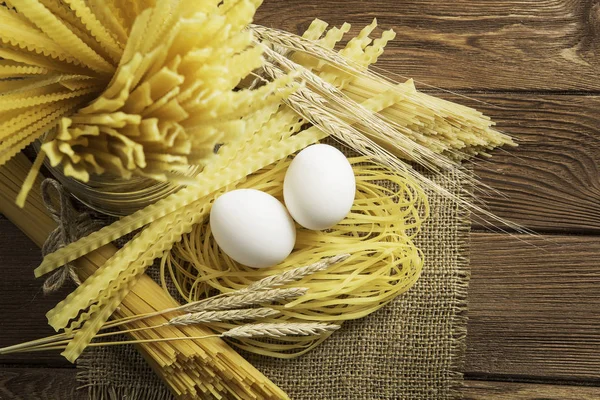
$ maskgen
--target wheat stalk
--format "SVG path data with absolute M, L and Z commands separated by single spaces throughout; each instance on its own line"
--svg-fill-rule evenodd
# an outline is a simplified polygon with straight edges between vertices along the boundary
M 329 135 L 344 142 L 357 151 L 365 155 L 375 158 L 380 164 L 385 165 L 393 169 L 402 171 L 409 172 L 412 168 L 389 152 L 364 135 L 355 128 L 325 109 L 323 105 L 327 104 L 327 100 L 315 92 L 302 87 L 283 101 L 293 110 L 308 121 Z M 283 74 L 281 70 L 270 63 L 264 63 L 263 69 L 271 79 L 275 79 Z M 424 179 L 415 172 L 410 175 L 415 175 L 420 181 Z
M 303 296 L 309 289 L 301 287 L 299 288 L 293 288 L 266 290 L 256 292 L 254 291 L 250 292 L 244 289 L 189 303 L 176 307 L 161 310 L 128 318 L 118 319 L 110 323 L 105 324 L 101 329 L 115 328 L 123 325 L 161 315 L 176 312 L 181 312 L 194 313 L 206 311 L 214 311 L 238 309 L 246 308 L 254 305 L 279 301 Z M 70 335 L 61 334 L 59 339 L 64 339 Z
M 523 228 L 516 224 L 501 219 L 482 207 L 453 195 L 441 186 L 415 171 L 404 163 L 395 160 L 395 155 L 378 144 L 380 140 L 391 146 L 404 158 L 410 159 L 433 171 L 445 170 L 452 171 L 463 179 L 473 184 L 480 190 L 493 191 L 492 188 L 460 170 L 456 162 L 411 139 L 412 130 L 385 117 L 374 114 L 349 98 L 337 88 L 322 79 L 311 71 L 263 45 L 267 55 L 288 70 L 298 72 L 303 80 L 320 92 L 331 98 L 343 111 L 337 113 L 344 118 L 332 121 L 334 126 L 340 121 L 347 126 L 346 119 L 353 125 L 359 124 L 351 130 L 333 130 L 339 134 L 333 136 L 350 146 L 364 155 L 368 156 L 388 167 L 405 172 L 423 186 L 450 199 L 460 205 L 478 212 L 500 222 L 508 225 L 520 232 L 524 232 Z M 293 51 L 304 52 L 358 77 L 367 77 L 393 90 L 397 90 L 395 84 L 386 77 L 346 58 L 335 51 L 324 47 L 313 41 L 291 33 L 258 25 L 250 25 L 257 39 Z M 331 107 L 321 98 L 316 97 L 308 90 L 303 88 L 303 92 L 295 95 L 286 102 L 292 109 L 314 124 L 319 118 L 318 112 L 332 114 Z M 301 97 L 313 102 L 317 109 L 309 117 L 307 107 L 302 110 L 289 104 L 299 101 Z M 281 76 L 283 71 L 271 65 L 264 65 L 263 70 L 273 76 Z M 330 135 L 332 131 L 324 124 L 318 127 Z M 357 128 L 370 127 L 369 131 L 361 132 Z M 369 132 L 374 134 L 371 141 Z
M 332 98 L 341 108 L 344 119 L 352 119 L 354 124 L 362 119 L 362 126 L 374 127 L 375 140 L 371 140 L 367 137 L 359 138 L 368 140 L 350 140 L 348 135 L 339 139 L 351 146 L 359 144 L 358 151 L 379 161 L 392 168 L 400 168 L 391 158 L 395 156 L 380 146 L 376 141 L 381 140 L 390 145 L 404 157 L 417 162 L 428 169 L 434 171 L 442 170 L 453 171 L 467 181 L 491 191 L 489 186 L 462 172 L 456 162 L 411 139 L 410 136 L 415 133 L 407 127 L 371 112 L 349 98 L 335 86 L 325 81 L 308 69 L 278 53 L 263 44 L 265 54 L 290 71 L 298 72 L 303 80 L 317 90 Z M 350 71 L 352 75 L 367 77 L 387 86 L 392 90 L 398 90 L 386 77 L 354 63 L 333 50 L 324 47 L 313 41 L 291 33 L 258 25 L 250 25 L 257 38 L 263 41 L 295 51 L 305 52 L 336 67 Z M 450 195 L 438 185 L 410 171 L 412 176 L 419 179 L 420 183 L 446 196 Z M 325 99 L 314 96 L 309 90 L 304 89 L 303 97 L 312 101 L 318 106 L 325 109 L 327 105 Z M 271 77 L 284 75 L 283 70 L 268 64 L 262 67 Z M 457 202 L 480 211 L 474 204 L 453 198 Z M 354 134 L 365 135 L 354 128 Z M 300 115 L 310 120 L 304 113 Z M 296 108 L 292 107 L 295 111 L 300 113 Z M 406 172 L 405 168 L 399 169 Z
M 321 323 L 262 323 L 258 324 L 248 324 L 233 328 L 221 334 L 222 337 L 240 338 L 257 337 L 271 337 L 296 336 L 315 336 L 334 331 L 340 328 L 340 325 Z
M 355 128 L 345 122 L 340 118 L 330 112 L 325 110 L 322 106 L 327 104 L 327 100 L 323 97 L 315 92 L 303 87 L 299 89 L 284 101 L 290 108 L 317 127 L 329 135 L 337 138 L 345 142 L 350 146 L 362 154 L 375 156 L 378 162 L 399 170 L 405 170 L 409 168 L 408 165 L 399 160 L 390 153 L 365 136 Z M 275 79 L 285 73 L 271 63 L 264 63 L 263 69 L 271 79 Z
M 406 127 L 385 119 L 351 99 L 339 89 L 302 65 L 298 64 L 263 45 L 265 54 L 289 71 L 299 73 L 301 78 L 313 88 L 329 97 L 339 109 L 337 112 L 354 123 L 361 123 L 362 127 L 369 126 L 369 132 L 362 133 L 367 135 L 371 134 L 376 138 L 392 145 L 395 149 L 411 159 L 432 170 L 439 168 L 446 170 L 456 170 L 457 164 L 451 160 L 414 141 L 409 137 L 417 133 Z M 278 69 L 268 62 L 264 67 L 271 77 L 285 75 L 284 71 Z M 307 93 L 303 96 L 321 106 L 327 106 L 325 99 Z M 466 173 L 465 177 L 470 178 Z
M 109 342 L 98 342 L 89 344 L 90 347 L 98 347 L 133 344 L 171 342 L 208 339 L 217 337 L 226 338 L 270 337 L 275 338 L 287 336 L 316 336 L 332 332 L 339 329 L 341 325 L 322 323 L 260 323 L 258 324 L 248 324 L 236 327 L 222 333 L 218 334 L 199 336 L 182 336 L 174 337 L 130 340 Z M 51 343 L 18 350 L 9 348 L 0 349 L 0 354 L 6 354 L 22 352 L 32 352 L 64 349 L 67 343 L 64 340 L 59 342 Z
M 253 320 L 260 319 L 279 314 L 280 312 L 271 308 L 256 308 L 254 309 L 238 309 L 222 311 L 205 311 L 194 313 L 190 313 L 170 319 L 168 325 L 189 325 L 214 322 L 242 320 Z
M 276 289 L 254 292 L 235 292 L 232 295 L 225 297 L 210 298 L 199 301 L 186 304 L 176 310 L 183 311 L 192 312 L 226 310 L 248 307 L 254 305 L 274 302 L 299 297 L 305 294 L 309 290 L 306 288 L 287 288 L 285 289 Z
M 322 107 L 324 100 L 320 95 L 305 88 L 300 88 L 286 99 L 284 101 L 289 107 L 308 121 L 329 135 L 345 143 L 356 151 L 373 159 L 380 164 L 389 168 L 393 171 L 402 171 L 420 185 L 451 200 L 462 207 L 477 212 L 514 229 L 521 233 L 532 233 L 520 225 L 497 216 L 488 210 L 472 202 L 450 192 L 444 187 L 417 171 L 407 163 L 401 160 L 369 138 L 364 135 L 355 128 Z M 479 184 L 476 178 L 470 178 L 457 168 L 456 173 L 475 183 Z M 265 71 L 269 71 L 267 64 Z M 408 158 L 413 158 L 410 154 Z
M 326 269 L 330 266 L 341 262 L 350 257 L 350 254 L 344 254 L 321 260 L 313 264 L 289 270 L 277 275 L 270 276 L 253 283 L 246 288 L 239 291 L 240 292 L 261 291 L 284 285 L 288 283 L 300 280 L 304 277 Z
M 406 127 L 385 119 L 365 108 L 360 104 L 349 98 L 337 88 L 306 68 L 263 46 L 267 55 L 290 71 L 298 73 L 303 80 L 318 91 L 330 98 L 326 98 L 314 91 L 303 87 L 286 102 L 292 109 L 313 123 L 319 121 L 336 125 L 340 123 L 347 127 L 353 127 L 343 136 L 338 128 L 339 139 L 352 146 L 363 143 L 357 150 L 363 154 L 375 158 L 385 165 L 392 168 L 398 168 L 398 164 L 394 160 L 395 156 L 387 150 L 381 147 L 377 142 L 382 141 L 389 144 L 404 157 L 412 160 L 432 171 L 442 170 L 453 171 L 467 181 L 480 184 L 476 179 L 458 169 L 456 163 L 448 158 L 435 152 L 411 139 L 414 132 Z M 272 80 L 285 75 L 284 71 L 268 62 L 263 65 L 263 69 Z M 339 115 L 343 118 L 335 117 L 337 121 L 327 120 L 326 114 L 333 116 Z M 337 108 L 333 108 L 330 99 Z M 300 103 L 295 106 L 292 102 Z M 328 133 L 328 129 L 322 129 Z M 312 106 L 307 105 L 312 102 Z M 365 131 L 365 127 L 370 127 Z

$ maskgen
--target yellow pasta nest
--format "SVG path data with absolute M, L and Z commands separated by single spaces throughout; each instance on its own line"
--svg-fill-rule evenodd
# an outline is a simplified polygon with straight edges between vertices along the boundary
M 162 257 L 161 268 L 164 283 L 168 274 L 176 284 L 179 293 L 189 301 L 197 300 L 217 292 L 224 293 L 243 288 L 260 279 L 293 268 L 314 263 L 325 257 L 350 253 L 350 258 L 325 270 L 304 278 L 292 286 L 309 288 L 307 294 L 284 306 L 275 306 L 282 314 L 264 322 L 277 322 L 305 320 L 341 323 L 346 320 L 360 318 L 372 313 L 411 287 L 420 275 L 423 263 L 422 252 L 411 242 L 429 212 L 427 201 L 422 189 L 413 181 L 372 163 L 363 157 L 350 158 L 357 181 L 357 194 L 351 213 L 339 224 L 328 231 L 315 231 L 299 228 L 295 250 L 283 263 L 270 268 L 256 269 L 243 266 L 232 260 L 220 250 L 212 236 L 206 217 Z M 288 358 L 301 355 L 323 341 L 326 337 L 283 337 L 276 344 L 255 339 L 235 339 L 234 344 L 246 350 L 265 355 Z M 292 158 L 287 158 L 254 174 L 236 188 L 257 188 L 282 200 L 283 178 Z M 235 327 L 233 323 L 214 323 L 209 326 L 219 332 Z M 198 210 L 207 216 L 209 208 Z
M 40 153 L 40 160 L 47 156 L 53 166 L 61 165 L 65 175 L 87 182 L 91 174 L 109 174 L 127 179 L 133 175 L 150 177 L 154 179 L 190 183 L 180 175 L 196 165 L 205 165 L 214 155 L 216 145 L 226 143 L 246 133 L 246 122 L 256 112 L 284 98 L 298 86 L 291 76 L 284 76 L 257 89 L 234 90 L 243 79 L 263 64 L 262 47 L 254 45 L 252 33 L 247 28 L 261 0 L 242 0 L 162 1 L 131 2 L 67 0 L 62 1 L 21 0 L 9 2 L 13 8 L 0 7 L 0 78 L 12 78 L 0 81 L 0 166 L 30 143 L 48 133 Z

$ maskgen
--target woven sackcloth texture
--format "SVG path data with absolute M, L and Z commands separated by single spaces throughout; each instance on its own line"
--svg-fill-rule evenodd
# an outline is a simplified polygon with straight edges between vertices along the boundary
M 385 400 L 453 399 L 460 398 L 460 391 L 466 332 L 466 301 L 469 276 L 468 261 L 470 221 L 468 213 L 446 198 L 429 192 L 431 214 L 416 242 L 424 252 L 425 264 L 421 278 L 411 290 L 377 312 L 363 319 L 346 323 L 343 328 L 310 353 L 293 360 L 282 360 L 245 354 L 251 362 L 289 394 L 293 400 Z M 166 400 L 172 397 L 133 347 L 127 346 L 91 348 L 84 353 L 78 362 L 80 383 L 89 390 L 91 399 Z M 470 186 L 454 175 L 445 175 L 432 178 L 455 195 L 468 196 L 471 190 Z

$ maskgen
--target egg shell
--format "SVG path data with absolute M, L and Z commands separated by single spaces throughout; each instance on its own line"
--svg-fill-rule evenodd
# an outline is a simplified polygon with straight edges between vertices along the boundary
M 295 244 L 296 236 L 296 231 L 294 223 L 283 204 L 274 197 L 264 192 L 252 189 L 239 189 L 224 194 L 215 200 L 210 213 L 210 225 L 213 237 L 223 252 L 239 263 L 250 267 L 261 268 L 272 266 L 279 263 L 289 256 Z
M 298 153 L 288 168 L 284 181 L 284 201 L 289 212 L 296 222 L 306 228 L 314 230 L 321 230 L 330 228 L 344 219 L 350 211 L 354 201 L 356 190 L 356 181 L 352 167 L 344 154 L 334 147 L 323 144 L 316 144 L 308 147 Z

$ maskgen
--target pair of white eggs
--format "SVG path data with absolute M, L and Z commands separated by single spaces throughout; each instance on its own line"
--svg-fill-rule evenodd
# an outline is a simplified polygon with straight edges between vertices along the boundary
M 303 149 L 291 162 L 284 179 L 284 205 L 274 197 L 262 191 L 251 189 L 241 189 L 228 192 L 216 199 L 210 214 L 210 223 L 212 234 L 222 251 L 239 263 L 250 267 L 261 268 L 275 265 L 287 258 L 294 248 L 296 237 L 295 221 L 306 229 L 321 230 L 331 228 L 346 217 L 354 202 L 356 187 L 355 177 L 351 165 L 343 154 L 334 147 L 322 144 L 316 144 Z

